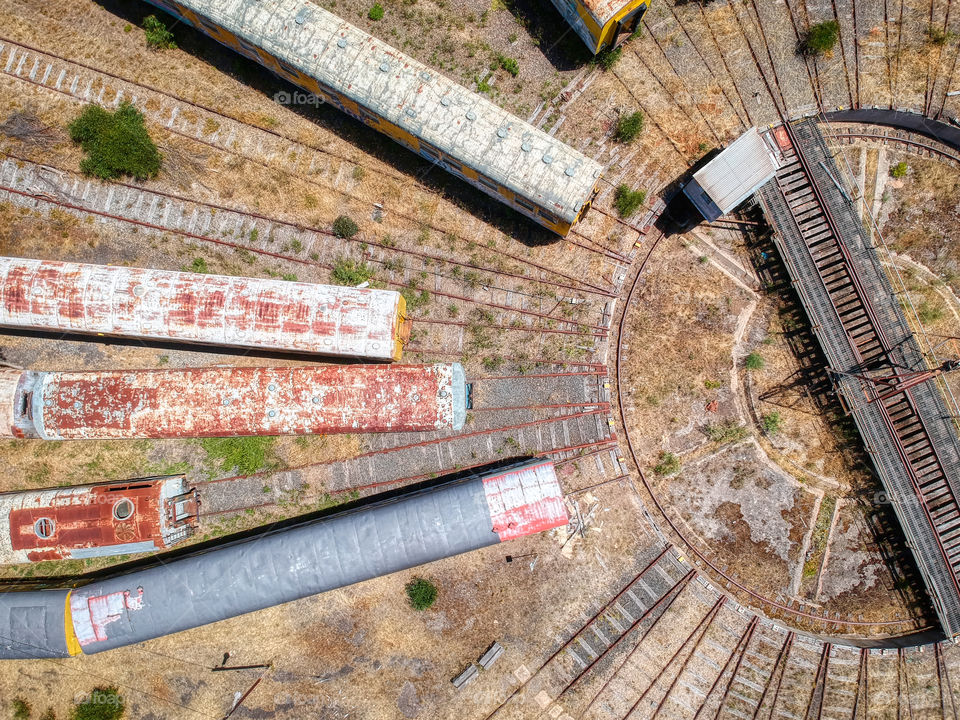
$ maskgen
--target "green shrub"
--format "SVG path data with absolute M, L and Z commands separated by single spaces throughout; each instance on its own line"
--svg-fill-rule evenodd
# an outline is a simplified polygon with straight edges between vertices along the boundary
M 607 48 L 598 53 L 594 61 L 605 71 L 612 69 L 615 64 L 619 61 L 622 55 L 622 48 L 618 47 L 614 48 Z
M 86 174 L 105 179 L 112 179 L 127 175 L 142 180 L 155 177 L 160 170 L 162 157 L 146 128 L 142 114 L 130 103 L 124 101 L 115 112 L 111 113 L 96 106 L 88 106 L 69 126 L 70 137 L 76 143 L 80 144 L 87 156 L 80 163 L 81 170 Z
M 503 365 L 504 359 L 499 356 L 489 356 L 482 359 L 482 366 L 488 371 L 495 371 Z
M 481 79 L 476 75 L 474 79 L 477 85 L 477 93 L 488 93 L 491 91 L 491 87 L 485 79 Z
M 355 222 L 349 217 L 341 214 L 334 222 L 332 227 L 335 235 L 340 238 L 350 238 L 358 234 L 359 228 Z
M 332 280 L 339 285 L 354 287 L 373 278 L 373 270 L 369 266 L 362 262 L 355 262 L 354 260 L 345 258 L 338 258 L 331 273 Z
M 943 312 L 941 308 L 931 304 L 927 300 L 923 300 L 916 309 L 917 315 L 920 321 L 925 324 L 933 323 L 939 320 L 943 317 Z
M 906 162 L 900 162 L 890 167 L 890 174 L 893 178 L 897 179 L 901 179 L 907 175 L 908 167 Z
M 13 716 L 14 720 L 27 720 L 30 718 L 32 711 L 31 706 L 23 698 L 15 698 L 12 702 Z
M 368 19 L 375 21 L 381 20 L 384 16 L 384 9 L 379 3 L 375 3 L 368 12 Z
M 783 423 L 781 413 L 774 411 L 763 415 L 761 419 L 762 425 L 765 432 L 771 435 L 779 433 L 782 429 Z
M 734 420 L 729 419 L 715 423 L 711 423 L 706 426 L 706 433 L 711 442 L 725 443 L 732 442 L 742 439 L 747 436 L 748 432 L 747 428 Z
M 438 595 L 438 590 L 434 584 L 427 580 L 422 578 L 415 578 L 405 585 L 405 591 L 409 602 L 412 608 L 419 611 L 427 609 L 433 605 Z
M 189 270 L 196 273 L 201 273 L 205 274 L 210 272 L 207 263 L 205 259 L 201 257 L 196 257 L 192 262 Z
M 839 38 L 839 24 L 835 21 L 828 21 L 813 25 L 809 29 L 804 39 L 803 46 L 803 50 L 805 54 L 814 55 L 820 55 L 828 52 L 833 49 Z
M 614 204 L 621 218 L 626 218 L 633 214 L 643 203 L 646 197 L 646 192 L 642 190 L 633 191 L 625 184 L 621 184 L 616 190 L 615 195 Z
M 406 307 L 407 311 L 413 311 L 429 303 L 431 297 L 428 290 L 418 290 L 412 287 L 405 287 L 400 290 L 401 295 L 403 296 L 406 302 Z
M 765 363 L 761 355 L 755 352 L 751 352 L 745 360 L 745 367 L 749 370 L 760 370 L 764 367 Z
M 235 472 L 241 475 L 249 475 L 265 467 L 275 464 L 271 457 L 276 438 L 271 436 L 251 436 L 247 437 L 205 438 L 200 441 L 201 446 L 206 452 L 208 461 L 218 461 L 214 468 L 224 473 Z
M 628 115 L 621 115 L 618 121 L 614 136 L 617 141 L 625 143 L 630 143 L 641 133 L 644 128 L 644 117 L 643 113 L 638 111 Z
M 723 387 L 724 383 L 721 381 L 717 381 L 709 379 L 705 379 L 704 382 L 704 387 L 709 390 L 716 389 Z
M 172 34 L 163 23 L 154 15 L 149 15 L 144 19 L 143 24 L 147 46 L 154 49 L 175 49 L 176 45 Z
M 657 475 L 668 476 L 679 473 L 681 466 L 680 460 L 673 454 L 669 452 L 660 452 L 659 461 L 653 470 Z
M 124 715 L 125 707 L 123 699 L 118 693 L 117 689 L 113 687 L 98 687 L 91 692 L 89 697 L 74 706 L 71 715 L 72 720 L 118 720 Z
M 498 53 L 497 60 L 499 67 L 505 70 L 515 77 L 519 74 L 519 64 L 517 60 Z

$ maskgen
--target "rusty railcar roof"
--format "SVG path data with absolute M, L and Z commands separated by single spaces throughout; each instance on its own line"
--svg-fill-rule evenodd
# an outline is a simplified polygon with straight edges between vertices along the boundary
M 122 336 L 388 360 L 394 359 L 400 296 L 394 291 L 347 288 L 288 281 L 0 257 L 0 326 Z
M 544 206 L 568 222 L 574 222 L 581 207 L 588 201 L 604 167 L 597 162 L 373 36 L 353 26 L 315 4 L 301 0 L 177 0 L 181 4 L 339 92 L 509 189 Z
M 185 528 L 196 526 L 196 514 L 184 524 L 175 521 L 172 500 L 188 491 L 184 475 L 100 484 L 53 488 L 0 494 L 0 563 L 18 563 L 60 559 L 72 559 L 150 551 L 170 546 L 188 534 Z
M 68 439 L 159 438 L 418 431 L 461 428 L 466 414 L 464 373 L 459 363 L 424 365 L 355 365 L 316 367 L 221 367 L 130 371 L 25 373 L 14 397 L 0 397 L 0 402 L 29 410 L 33 431 L 24 434 L 52 440 Z

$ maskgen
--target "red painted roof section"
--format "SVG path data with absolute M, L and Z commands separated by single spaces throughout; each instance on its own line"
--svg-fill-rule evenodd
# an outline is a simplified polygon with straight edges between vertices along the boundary
M 453 426 L 453 364 L 428 365 L 357 365 L 314 367 L 212 368 L 43 374 L 41 394 L 42 418 L 36 422 L 42 436 L 51 439 L 109 438 L 158 438 L 436 430 Z
M 166 546 L 165 534 L 173 531 L 174 523 L 163 494 L 164 484 L 169 478 L 149 478 L 141 481 L 125 482 L 0 494 L 0 509 L 8 526 L 10 557 L 0 557 L 0 562 L 36 561 L 69 558 L 74 550 L 146 542 L 153 542 L 158 549 Z M 117 504 L 125 500 L 132 504 L 132 512 L 119 519 L 113 515 Z M 47 539 L 36 533 L 36 524 L 41 519 L 52 533 Z M 196 525 L 195 513 L 187 524 Z M 0 549 L 7 544 L 0 541 Z
M 391 360 L 394 353 L 399 295 L 393 291 L 336 287 L 287 281 L 0 257 L 0 326 L 136 337 Z
M 537 533 L 567 524 L 569 520 L 561 488 L 552 462 L 546 461 L 540 464 L 484 478 L 484 489 L 494 528 L 502 541 Z

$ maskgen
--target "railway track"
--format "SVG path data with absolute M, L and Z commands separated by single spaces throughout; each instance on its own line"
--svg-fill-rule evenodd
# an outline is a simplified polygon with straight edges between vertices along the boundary
M 93 103 L 111 109 L 126 101 L 132 102 L 152 122 L 173 134 L 217 151 L 244 158 L 260 166 L 314 186 L 325 193 L 332 191 L 361 204 L 365 211 L 371 205 L 354 192 L 358 181 L 348 164 L 409 185 L 411 178 L 395 171 L 388 163 L 377 163 L 375 167 L 365 164 L 360 158 L 305 143 L 270 129 L 251 124 L 167 92 L 19 42 L 0 37 L 0 73 L 80 103 Z M 409 203 L 393 203 L 387 208 L 390 214 L 402 218 L 410 224 L 410 231 L 414 236 L 424 228 L 483 247 L 491 234 L 490 226 L 478 219 L 472 220 L 470 230 L 462 236 L 435 216 L 450 206 L 440 193 L 417 182 L 416 189 L 439 203 L 431 217 L 416 217 L 406 212 Z M 587 288 L 615 293 L 617 289 L 595 285 L 534 260 L 496 247 L 495 253 L 515 262 L 564 277 Z M 609 268 L 611 277 L 615 276 L 622 261 L 618 253 L 568 237 L 565 241 L 589 253 L 600 256 Z
M 68 172 L 11 159 L 0 161 L 0 194 L 18 205 L 57 207 L 81 217 L 92 215 L 101 219 L 158 232 L 169 232 L 193 241 L 235 249 L 246 263 L 252 263 L 254 256 L 287 262 L 330 273 L 343 256 L 360 263 L 378 262 L 387 274 L 385 285 L 441 298 L 446 302 L 465 304 L 462 320 L 423 317 L 422 322 L 437 326 L 433 334 L 442 348 L 460 357 L 471 343 L 473 349 L 494 354 L 492 333 L 522 336 L 537 335 L 531 350 L 555 354 L 558 359 L 575 352 L 585 364 L 604 352 L 613 301 L 576 293 L 567 298 L 554 292 L 535 294 L 530 289 L 495 280 L 475 279 L 462 273 L 441 273 L 428 264 L 419 269 L 396 263 L 391 248 L 364 249 L 362 243 L 331 242 L 330 234 L 267 217 L 126 184 L 102 184 Z M 544 336 L 557 336 L 559 342 L 545 343 Z M 532 362 L 553 359 L 535 354 Z M 574 294 L 572 287 L 559 288 Z M 423 282 L 432 275 L 432 284 Z
M 953 152 L 931 141 L 903 130 L 875 126 L 865 127 L 846 127 L 840 123 L 830 123 L 830 132 L 823 134 L 826 139 L 847 145 L 866 142 L 883 146 L 893 146 L 912 154 L 922 157 L 947 162 L 956 167 L 960 167 L 960 156 Z
M 927 629 L 926 625 L 920 624 L 913 618 L 876 621 L 828 614 L 806 609 L 763 595 L 739 580 L 726 569 L 722 568 L 695 543 L 689 540 L 683 526 L 672 518 L 653 485 L 649 482 L 633 444 L 630 433 L 624 430 L 625 448 L 638 474 L 646 493 L 659 515 L 666 523 L 673 536 L 680 539 L 687 550 L 716 577 L 720 578 L 726 590 L 745 599 L 747 603 L 771 617 L 783 619 L 796 627 L 805 628 L 815 632 L 848 633 L 861 633 L 866 629 L 886 635 L 894 636 Z M 621 307 L 616 336 L 616 367 L 621 367 L 624 361 L 625 331 L 628 312 L 641 285 L 640 281 L 653 254 L 664 238 L 661 234 L 650 244 L 643 259 L 637 267 L 630 289 Z M 617 382 L 617 408 L 619 423 L 622 428 L 629 428 L 622 383 Z
M 856 373 L 896 373 L 898 368 L 926 367 L 904 318 L 884 300 L 882 272 L 871 264 L 872 250 L 862 249 L 857 226 L 840 225 L 821 187 L 828 170 L 819 171 L 807 156 L 806 145 L 817 146 L 810 124 L 798 127 L 784 126 L 791 145 L 783 149 L 785 161 L 777 175 L 779 194 L 763 193 L 773 216 L 781 215 L 780 196 L 797 227 L 799 243 L 782 232 L 777 243 L 794 277 L 806 278 L 799 291 L 834 371 L 848 374 L 838 376 L 838 383 L 894 502 L 932 594 L 947 635 L 960 630 L 960 508 L 947 458 L 956 455 L 956 440 L 949 437 L 954 430 L 930 427 L 947 413 L 936 409 L 937 388 L 924 388 L 883 390 Z M 901 493 L 910 489 L 918 507 L 913 506 Z M 832 319 L 830 325 L 818 321 L 824 313 Z M 871 281 L 862 274 L 870 270 L 877 276 Z M 929 523 L 925 530 L 917 523 Z
M 200 480 L 203 516 L 211 517 L 288 504 L 307 505 L 330 502 L 330 498 L 351 495 L 365 496 L 379 490 L 410 484 L 516 456 L 534 455 L 553 458 L 559 466 L 575 463 L 592 485 L 620 479 L 625 475 L 609 415 L 610 409 L 606 375 L 598 372 L 571 372 L 513 377 L 479 379 L 474 381 L 474 407 L 465 428 L 459 432 L 390 433 L 366 436 L 363 452 L 342 460 L 308 463 L 276 471 L 265 471 L 246 476 L 232 476 Z M 586 488 L 567 488 L 578 493 Z

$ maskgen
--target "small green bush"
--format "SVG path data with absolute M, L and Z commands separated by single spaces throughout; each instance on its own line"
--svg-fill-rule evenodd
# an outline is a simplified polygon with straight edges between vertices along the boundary
M 374 274 L 372 268 L 362 262 L 355 262 L 354 260 L 345 258 L 338 258 L 331 273 L 332 280 L 339 285 L 354 287 L 368 281 Z
M 14 720 L 27 720 L 30 718 L 32 710 L 30 705 L 23 698 L 15 698 L 12 702 L 13 716 Z
M 161 168 L 162 156 L 147 131 L 142 114 L 130 103 L 124 101 L 115 112 L 111 113 L 97 106 L 88 106 L 69 126 L 70 138 L 76 143 L 80 144 L 87 156 L 80 163 L 81 170 L 86 174 L 105 179 L 112 179 L 127 175 L 143 181 L 156 176 Z
M 373 21 L 377 21 L 381 20 L 384 16 L 384 9 L 379 3 L 375 3 L 368 12 L 368 19 Z
M 706 433 L 711 442 L 726 443 L 737 441 L 747 436 L 748 432 L 747 428 L 734 420 L 730 419 L 715 423 L 711 423 L 706 426 Z
M 153 49 L 174 49 L 177 47 L 172 34 L 167 28 L 165 24 L 158 19 L 155 15 L 149 15 L 144 19 L 143 24 L 147 46 Z
M 766 365 L 761 355 L 755 352 L 751 352 L 745 359 L 745 367 L 749 370 L 760 370 Z
M 438 595 L 438 590 L 434 584 L 427 580 L 422 578 L 415 578 L 405 585 L 405 591 L 409 602 L 412 608 L 419 611 L 427 609 L 433 605 Z
M 118 720 L 124 716 L 125 706 L 123 699 L 118 693 L 117 689 L 113 687 L 98 687 L 91 692 L 89 697 L 74 706 L 71 715 L 72 720 Z
M 617 47 L 615 48 L 607 48 L 598 53 L 594 61 L 605 71 L 612 69 L 622 56 L 622 47 Z
M 358 234 L 359 228 L 355 222 L 349 217 L 341 214 L 333 223 L 333 230 L 335 235 L 340 238 L 350 238 Z
M 205 274 L 210 272 L 207 263 L 205 259 L 201 257 L 196 257 L 192 262 L 189 270 L 196 273 L 201 273 Z
M 429 303 L 431 297 L 429 291 L 424 289 L 419 291 L 415 288 L 409 287 L 405 287 L 400 290 L 401 295 L 405 298 L 407 311 L 411 311 L 416 310 Z
M 761 419 L 762 425 L 765 432 L 771 435 L 779 433 L 782 430 L 783 422 L 781 414 L 776 411 L 764 414 Z
M 890 167 L 890 176 L 896 179 L 900 179 L 906 176 L 908 171 L 908 166 L 906 162 L 900 162 Z
M 621 184 L 617 189 L 615 193 L 614 204 L 621 218 L 626 218 L 633 214 L 643 203 L 646 197 L 646 192 L 642 190 L 633 191 L 625 184 Z
M 916 309 L 917 315 L 922 324 L 934 323 L 943 317 L 943 310 L 935 305 L 930 304 L 927 300 L 923 300 Z
M 518 61 L 516 59 L 505 56 L 501 54 L 498 54 L 497 59 L 497 63 L 499 67 L 507 71 L 514 77 L 518 75 L 520 70 Z
M 621 115 L 618 121 L 614 136 L 617 141 L 625 143 L 630 143 L 641 133 L 644 128 L 644 117 L 643 113 L 638 111 L 628 115 Z
M 804 39 L 803 50 L 805 54 L 814 55 L 821 55 L 828 52 L 833 49 L 839 38 L 839 24 L 835 21 L 827 21 L 818 24 L 812 25 L 809 29 Z
M 659 458 L 658 464 L 654 467 L 654 471 L 657 475 L 666 476 L 677 474 L 681 469 L 681 462 L 675 455 L 669 452 L 661 452 Z

